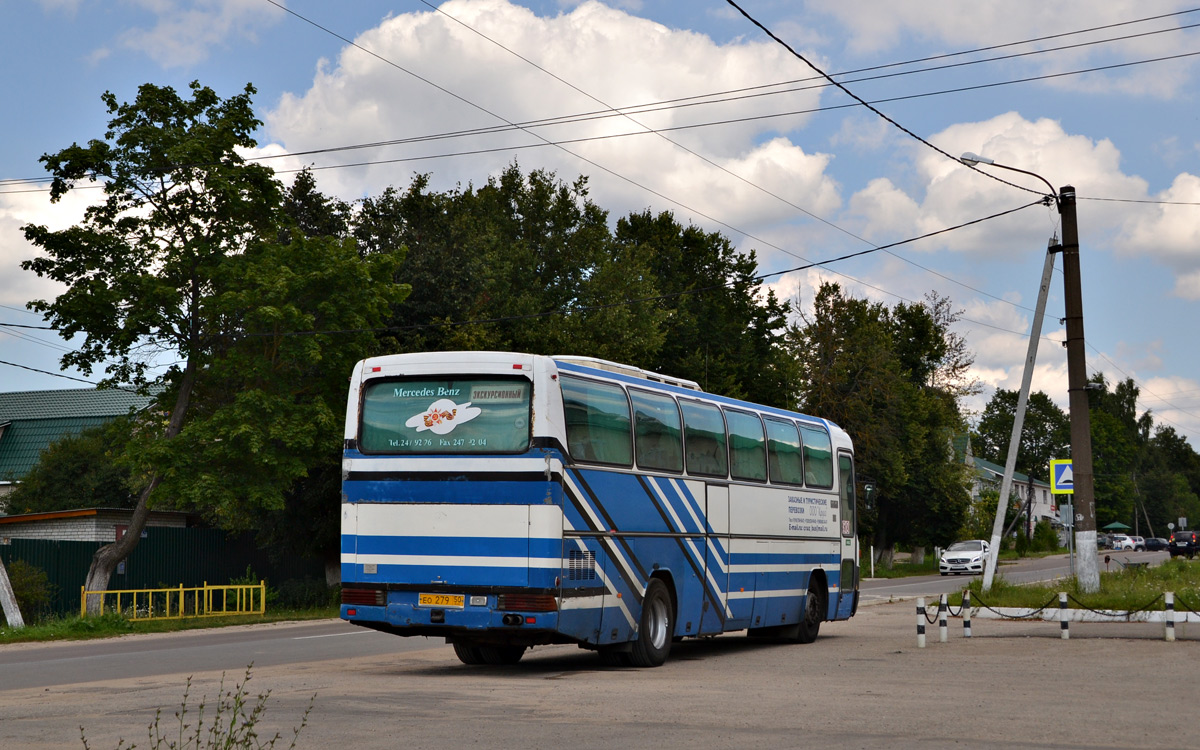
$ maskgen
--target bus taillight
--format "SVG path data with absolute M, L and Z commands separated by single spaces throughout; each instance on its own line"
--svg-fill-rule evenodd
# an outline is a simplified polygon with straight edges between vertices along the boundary
M 544 594 L 499 594 L 497 600 L 497 609 L 501 610 L 533 612 L 548 612 L 557 610 L 557 601 L 554 595 Z

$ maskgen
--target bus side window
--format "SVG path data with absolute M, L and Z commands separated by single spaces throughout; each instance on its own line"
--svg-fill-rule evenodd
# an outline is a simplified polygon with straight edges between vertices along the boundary
M 794 423 L 767 418 L 765 422 L 768 440 L 767 446 L 769 473 L 772 482 L 800 485 L 804 480 L 801 441 Z
M 731 473 L 734 478 L 755 481 L 765 481 L 767 476 L 765 441 L 762 423 L 759 417 L 755 414 L 729 410 L 725 411 L 729 434 L 730 460 Z
M 728 474 L 725 424 L 720 409 L 712 405 L 685 400 L 681 400 L 680 405 L 683 414 L 685 443 L 687 455 L 687 470 L 689 474 L 724 478 Z
M 627 466 L 632 465 L 632 446 L 630 408 L 624 389 L 617 385 L 595 382 L 562 375 L 561 382 L 566 420 L 568 449 L 573 458 L 584 461 Z
M 635 389 L 629 389 L 634 411 L 635 445 L 638 468 L 679 472 L 683 471 L 683 456 L 680 415 L 673 396 L 651 393 Z
M 811 487 L 828 489 L 833 487 L 833 461 L 831 440 L 828 433 L 822 428 L 801 423 L 800 428 L 803 439 L 805 474 L 805 484 Z

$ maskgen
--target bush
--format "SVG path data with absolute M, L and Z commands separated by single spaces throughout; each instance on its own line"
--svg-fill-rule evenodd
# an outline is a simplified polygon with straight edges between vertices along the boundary
M 1023 533 L 1018 533 L 1015 539 L 1014 544 L 1017 556 L 1022 557 L 1026 556 L 1030 549 L 1030 542 Z
M 1048 520 L 1043 519 L 1036 524 L 1034 531 L 1033 540 L 1031 548 L 1036 551 L 1053 552 L 1057 550 L 1059 546 L 1057 534 Z
M 322 579 L 309 576 L 301 579 L 292 579 L 285 581 L 276 588 L 268 584 L 266 588 L 266 606 L 272 609 L 317 609 L 335 606 L 340 603 L 340 587 L 331 587 Z M 249 565 L 244 575 L 231 580 L 230 585 L 256 585 L 261 581 Z
M 315 609 L 328 607 L 340 603 L 340 587 L 330 587 L 325 580 L 309 576 L 302 579 L 292 579 L 284 582 L 279 586 L 275 603 L 279 607 L 286 609 Z
M 49 581 L 45 571 L 22 560 L 15 560 L 7 565 L 6 568 L 21 615 L 26 624 L 36 623 L 44 619 L 50 614 L 51 604 L 55 588 Z

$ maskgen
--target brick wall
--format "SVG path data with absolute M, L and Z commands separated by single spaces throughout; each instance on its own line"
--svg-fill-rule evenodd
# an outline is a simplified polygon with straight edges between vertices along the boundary
M 0 524 L 0 539 L 35 539 L 110 543 L 116 541 L 116 526 L 128 525 L 132 512 L 112 512 L 100 511 L 93 515 L 75 517 L 26 521 L 17 523 Z M 147 522 L 147 527 L 159 527 L 186 528 L 186 517 L 182 514 L 152 512 Z

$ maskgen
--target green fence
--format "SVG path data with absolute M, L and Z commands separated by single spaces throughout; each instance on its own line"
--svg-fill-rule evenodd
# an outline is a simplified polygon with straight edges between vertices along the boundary
M 284 581 L 307 578 L 324 579 L 324 565 L 320 560 L 295 556 L 273 557 L 255 545 L 253 535 L 231 535 L 217 529 L 149 527 L 135 549 L 110 579 L 109 589 L 141 589 L 203 586 L 205 582 L 225 583 L 245 575 L 248 566 L 256 577 L 266 579 L 269 585 L 276 587 Z M 0 545 L 0 558 L 7 566 L 19 559 L 46 572 L 52 591 L 51 611 L 57 614 L 70 614 L 78 611 L 80 587 L 84 584 L 94 553 L 103 543 L 31 539 L 11 539 L 10 543 Z

